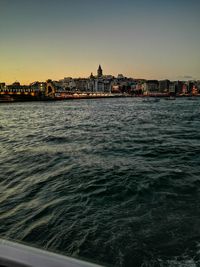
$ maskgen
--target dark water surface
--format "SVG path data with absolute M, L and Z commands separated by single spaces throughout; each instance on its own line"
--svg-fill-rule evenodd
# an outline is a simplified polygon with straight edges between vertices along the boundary
M 158 103 L 145 103 L 140 99 L 129 98 L 125 99 L 105 99 L 58 102 L 44 102 L 0 104 L 0 236 L 6 238 L 23 242 L 76 257 L 84 258 L 101 263 L 107 266 L 133 266 L 137 267 L 156 266 L 200 266 L 200 99 L 193 101 L 182 99 L 171 101 L 162 100 Z

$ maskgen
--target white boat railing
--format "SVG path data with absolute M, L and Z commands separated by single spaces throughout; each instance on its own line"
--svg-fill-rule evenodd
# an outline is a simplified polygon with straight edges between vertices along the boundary
M 102 266 L 87 262 L 54 253 L 43 250 L 36 248 L 31 247 L 21 244 L 2 239 L 0 239 L 0 266 L 7 267 L 102 267 Z

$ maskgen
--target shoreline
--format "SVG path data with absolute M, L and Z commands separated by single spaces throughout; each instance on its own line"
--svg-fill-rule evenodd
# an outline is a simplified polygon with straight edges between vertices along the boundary
M 77 94 L 75 95 L 71 94 L 73 95 L 58 96 L 54 98 L 45 98 L 31 97 L 27 98 L 22 96 L 16 98 L 12 96 L 7 95 L 0 97 L 0 104 L 6 103 L 21 102 L 34 102 L 38 101 L 45 102 L 74 100 L 87 99 L 114 98 L 152 98 L 161 99 L 178 98 L 182 98 L 195 99 L 199 97 L 200 97 L 200 94 L 196 95 L 127 95 L 122 95 L 112 94 L 114 95 L 108 94 L 103 95 L 101 94 L 95 94 L 91 95 L 83 94 Z

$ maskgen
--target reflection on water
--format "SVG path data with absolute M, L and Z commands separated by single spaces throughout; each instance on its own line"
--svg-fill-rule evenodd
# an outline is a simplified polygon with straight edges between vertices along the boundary
M 55 250 L 76 257 L 84 258 L 111 266 L 198 266 L 200 251 L 200 127 L 200 99 L 196 101 L 188 101 L 184 98 L 173 101 L 162 100 L 157 103 L 145 103 L 141 99 L 129 98 L 125 99 L 105 99 L 72 101 L 49 103 L 36 102 L 30 103 L 16 103 L 0 105 L 0 224 L 0 237 L 18 240 L 51 250 Z

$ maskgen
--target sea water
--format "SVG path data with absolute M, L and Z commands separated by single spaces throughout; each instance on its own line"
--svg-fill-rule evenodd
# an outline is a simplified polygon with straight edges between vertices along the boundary
M 109 266 L 124 267 L 169 266 L 194 267 L 200 265 L 200 99 L 190 101 L 186 98 L 179 98 L 174 101 L 144 102 L 139 98 L 118 98 L 114 99 L 102 99 L 74 100 L 58 102 L 36 102 L 1 104 L 0 109 L 0 237 L 18 241 L 31 245 Z

